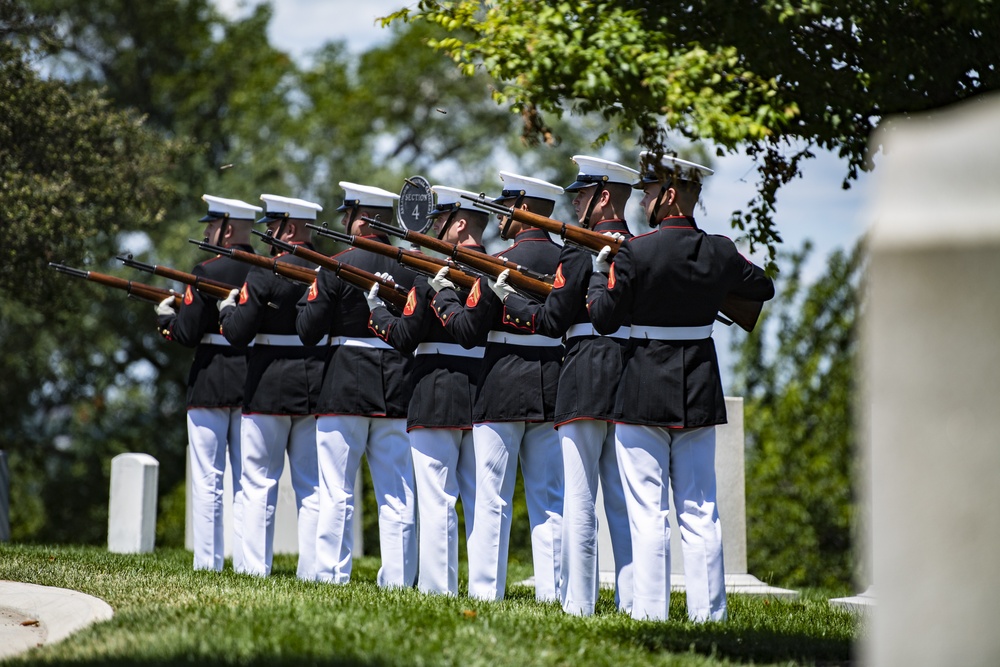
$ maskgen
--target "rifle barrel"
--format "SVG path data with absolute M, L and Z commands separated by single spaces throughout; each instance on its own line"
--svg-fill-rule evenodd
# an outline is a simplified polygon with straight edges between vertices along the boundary
M 110 287 L 123 290 L 129 295 L 151 303 L 158 303 L 169 296 L 174 298 L 175 306 L 179 304 L 180 298 L 177 294 L 170 290 L 128 280 L 107 274 L 91 271 L 82 270 L 55 263 L 49 263 L 50 267 L 60 272 Z
M 379 284 L 379 296 L 401 309 L 405 306 L 407 291 L 392 281 L 385 280 L 367 271 L 341 262 L 316 251 L 279 240 L 268 234 L 263 234 L 254 230 L 257 235 L 262 237 L 265 243 L 272 245 L 292 254 L 297 254 L 317 265 L 332 271 L 339 276 L 346 282 L 365 291 L 369 290 L 373 284 Z

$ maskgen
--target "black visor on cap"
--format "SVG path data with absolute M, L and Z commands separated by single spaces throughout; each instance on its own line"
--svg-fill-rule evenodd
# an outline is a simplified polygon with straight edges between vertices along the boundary
M 360 199 L 345 199 L 342 205 L 336 209 L 336 212 L 343 212 L 360 206 Z
M 609 182 L 607 176 L 599 176 L 584 174 L 582 173 L 577 176 L 575 181 L 564 189 L 565 192 L 574 192 L 596 184 L 601 184 Z
M 264 222 L 265 223 L 289 217 L 289 213 L 285 212 L 266 212 L 261 218 L 256 221 L 258 223 Z
M 215 220 L 222 219 L 226 219 L 230 217 L 228 213 L 219 212 L 209 210 L 206 215 L 199 219 L 199 222 L 211 222 Z
M 442 205 L 438 204 L 427 214 L 426 218 L 433 218 L 446 213 L 449 213 L 456 209 L 461 207 L 460 201 Z
M 672 178 L 673 174 L 669 172 L 665 172 L 659 177 L 653 170 L 649 170 L 640 177 L 640 179 L 632 184 L 632 189 L 641 190 L 645 189 L 645 186 L 651 183 L 663 182 Z
M 499 197 L 496 198 L 492 201 L 499 202 L 506 199 L 517 198 L 519 197 L 522 198 L 525 196 L 525 192 L 519 189 L 517 190 L 513 190 L 503 189 Z

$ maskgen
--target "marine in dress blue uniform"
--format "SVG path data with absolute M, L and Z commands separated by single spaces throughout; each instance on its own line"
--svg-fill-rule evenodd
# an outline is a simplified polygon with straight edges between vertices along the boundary
M 472 432 L 472 408 L 484 350 L 482 344 L 466 350 L 449 334 L 431 306 L 434 291 L 426 280 L 418 280 L 411 289 L 403 313 L 394 315 L 373 293 L 369 294 L 370 328 L 377 336 L 405 354 L 413 354 L 413 391 L 408 405 L 407 426 L 414 468 L 419 532 L 419 590 L 426 593 L 458 595 L 459 536 L 456 503 L 461 496 L 467 540 L 474 525 L 475 491 L 475 453 Z M 475 193 L 442 186 L 433 186 L 436 203 L 430 214 L 435 235 L 444 241 L 483 252 L 482 236 L 489 215 L 475 209 L 461 195 L 476 197 Z
M 449 333 L 465 348 L 487 343 L 473 409 L 473 432 L 477 473 L 474 525 L 469 537 L 469 596 L 482 599 L 502 599 L 505 591 L 512 500 L 518 459 L 521 465 L 530 524 L 536 600 L 556 601 L 561 562 L 563 471 L 559 439 L 553 427 L 557 385 L 563 350 L 561 338 L 529 333 L 523 323 L 504 317 L 502 303 L 488 286 L 478 280 L 464 299 L 441 274 L 431 281 L 437 292 L 431 305 Z M 542 274 L 555 274 L 561 249 L 545 232 L 505 218 L 500 221 L 502 238 L 514 237 L 514 244 L 500 253 L 509 260 Z M 504 189 L 497 201 L 549 216 L 563 188 L 544 181 L 501 171 Z
M 694 621 L 727 619 L 721 528 L 716 502 L 715 426 L 727 422 L 724 397 L 712 333 L 713 321 L 727 293 L 759 301 L 773 297 L 774 285 L 761 269 L 741 256 L 732 240 L 700 231 L 692 215 L 701 191 L 701 179 L 712 170 L 677 158 L 642 153 L 642 178 L 636 185 L 644 190 L 642 207 L 655 231 L 623 242 L 610 267 L 605 261 L 609 247 L 595 257 L 595 272 L 588 295 L 588 307 L 595 329 L 606 334 L 631 321 L 630 338 L 615 407 L 617 454 L 626 494 L 632 536 L 634 596 L 631 614 L 636 619 L 667 619 L 670 589 L 670 535 L 666 489 L 669 480 L 681 535 L 688 616 Z
M 615 454 L 613 413 L 615 397 L 623 366 L 624 343 L 628 340 L 628 324 L 606 336 L 596 332 L 586 310 L 586 296 L 592 272 L 591 252 L 568 243 L 562 249 L 553 289 L 542 304 L 505 290 L 504 281 L 498 281 L 498 294 L 504 302 L 504 320 L 514 319 L 525 324 L 529 333 L 566 338 L 566 352 L 560 374 L 556 401 L 555 426 L 560 437 L 565 476 L 560 597 L 565 612 L 582 615 L 593 615 L 599 589 L 597 495 L 600 481 L 615 563 L 615 595 L 618 608 L 629 612 L 632 602 L 631 538 L 623 488 Z M 638 171 L 601 158 L 578 155 L 573 158 L 580 168 L 576 180 L 564 189 L 574 194 L 573 204 L 580 226 L 604 233 L 632 237 L 623 215 Z
M 234 543 L 232 547 L 233 566 L 238 570 L 242 568 L 242 516 L 240 422 L 246 371 L 246 349 L 233 347 L 219 332 L 218 300 L 195 289 L 188 285 L 179 311 L 172 308 L 173 296 L 156 306 L 159 330 L 163 336 L 195 350 L 187 382 L 187 423 L 191 485 L 193 564 L 195 570 L 222 570 L 224 561 L 223 482 L 228 456 L 233 492 Z M 212 244 L 253 252 L 250 242 L 250 228 L 262 208 L 242 201 L 205 194 L 202 198 L 208 205 L 209 211 L 199 221 L 206 223 L 205 238 Z M 250 266 L 220 255 L 197 264 L 192 271 L 194 275 L 232 285 L 242 285 Z
M 221 332 L 233 346 L 250 347 L 241 425 L 242 441 L 242 480 L 244 507 L 243 544 L 244 572 L 264 577 L 270 573 L 273 555 L 274 517 L 278 494 L 278 484 L 287 454 L 297 510 L 298 563 L 297 578 L 313 581 L 316 571 L 315 555 L 319 500 L 314 416 L 320 391 L 326 347 L 302 344 L 295 330 L 296 305 L 307 287 L 259 267 L 252 267 L 242 287 L 220 303 Z M 261 220 L 276 239 L 312 248 L 307 223 L 314 220 L 321 206 L 301 199 L 263 194 L 267 211 Z M 278 253 L 279 261 L 316 268 L 294 254 Z
M 363 454 L 367 459 L 378 506 L 381 564 L 377 580 L 383 587 L 411 587 L 417 576 L 417 544 L 413 471 L 405 421 L 411 392 L 409 372 L 411 359 L 380 339 L 368 328 L 369 310 L 365 292 L 346 283 L 330 271 L 321 268 L 316 280 L 299 302 L 296 328 L 303 342 L 311 345 L 329 336 L 330 346 L 315 426 L 320 470 L 320 531 L 317 547 L 317 580 L 340 585 L 351 580 L 354 508 L 356 504 L 355 483 Z M 346 197 L 342 207 L 344 229 L 350 234 L 373 237 L 389 244 L 387 237 L 375 235 L 361 216 L 392 222 L 395 194 L 370 186 L 340 181 Z M 351 248 L 336 256 L 336 260 L 376 273 L 391 273 L 399 284 L 410 288 L 414 275 L 386 257 Z

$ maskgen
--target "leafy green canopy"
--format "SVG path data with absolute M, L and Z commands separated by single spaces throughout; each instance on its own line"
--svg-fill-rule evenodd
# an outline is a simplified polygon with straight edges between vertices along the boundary
M 732 225 L 746 232 L 752 249 L 759 244 L 769 249 L 772 263 L 781 238 L 771 219 L 779 188 L 800 174 L 799 162 L 818 148 L 835 150 L 848 161 L 844 187 L 865 168 L 868 137 L 877 120 L 889 114 L 913 114 L 1000 88 L 1000 11 L 993 0 L 903 0 L 899 2 L 836 1 L 831 3 L 774 1 L 734 3 L 728 0 L 708 0 L 680 3 L 651 0 L 538 2 L 534 0 L 419 0 L 416 9 L 402 9 L 383 19 L 383 24 L 419 19 L 436 25 L 448 35 L 427 41 L 429 46 L 449 55 L 467 75 L 483 69 L 496 81 L 494 99 L 522 117 L 526 136 L 548 141 L 553 137 L 546 118 L 567 112 L 603 114 L 610 127 L 596 138 L 600 144 L 614 134 L 639 135 L 642 146 L 665 151 L 669 131 L 687 140 L 713 142 L 720 154 L 744 150 L 757 161 L 758 191 L 745 212 L 733 212 Z
M 106 539 L 107 488 L 111 457 L 122 452 L 147 452 L 160 460 L 160 544 L 182 540 L 186 378 L 193 351 L 158 337 L 152 308 L 114 291 L 53 272 L 45 264 L 53 260 L 168 288 L 165 280 L 124 268 L 113 258 L 122 251 L 134 251 L 140 259 L 185 270 L 208 257 L 186 241 L 202 236 L 203 192 L 253 201 L 264 192 L 306 197 L 324 205 L 324 219 L 336 226 L 341 179 L 399 190 L 404 176 L 422 173 L 433 181 L 474 190 L 498 188 L 497 162 L 521 151 L 514 118 L 491 102 L 487 76 L 463 77 L 446 58 L 420 46 L 430 26 L 401 26 L 385 44 L 354 57 L 342 44 L 328 44 L 303 65 L 268 41 L 271 7 L 260 4 L 240 20 L 221 17 L 211 0 L 92 0 L 0 0 L 0 201 L 5 237 L 0 246 L 0 397 L 0 448 L 8 453 L 12 475 L 12 528 L 14 540 L 98 543 Z M 572 141 L 564 149 L 526 154 L 555 181 L 572 177 Z M 366 509 L 366 544 L 377 545 L 377 516 L 373 497 Z M 512 540 L 529 559 L 526 529 Z

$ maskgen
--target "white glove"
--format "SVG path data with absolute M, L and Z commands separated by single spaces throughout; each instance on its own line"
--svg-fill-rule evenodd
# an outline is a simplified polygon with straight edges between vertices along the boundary
M 456 285 L 446 277 L 449 270 L 447 266 L 440 269 L 434 277 L 428 278 L 429 285 L 437 292 L 439 292 L 443 289 L 448 288 L 455 289 Z
M 385 306 L 384 301 L 378 297 L 378 290 L 379 286 L 377 282 L 373 284 L 365 296 L 370 312 L 381 306 Z
M 177 311 L 173 308 L 174 296 L 169 296 L 157 304 L 155 311 L 158 316 L 175 316 Z
M 618 232 L 611 232 L 607 231 L 602 234 L 610 237 L 616 241 L 616 242 L 620 243 L 624 241 L 625 237 L 622 233 Z
M 610 273 L 610 264 L 608 261 L 611 251 L 611 246 L 604 246 L 593 258 L 593 271 L 601 273 L 606 275 Z
M 391 273 L 387 272 L 376 272 L 375 275 L 383 280 L 385 280 L 394 283 L 396 282 L 394 278 Z
M 224 309 L 228 307 L 235 307 L 237 304 L 236 300 L 240 293 L 239 289 L 234 288 L 230 292 L 228 296 L 217 304 L 220 312 Z
M 498 275 L 497 281 L 487 280 L 490 289 L 499 297 L 501 301 L 512 294 L 516 293 L 515 289 L 506 282 L 510 273 L 510 269 L 506 269 Z

